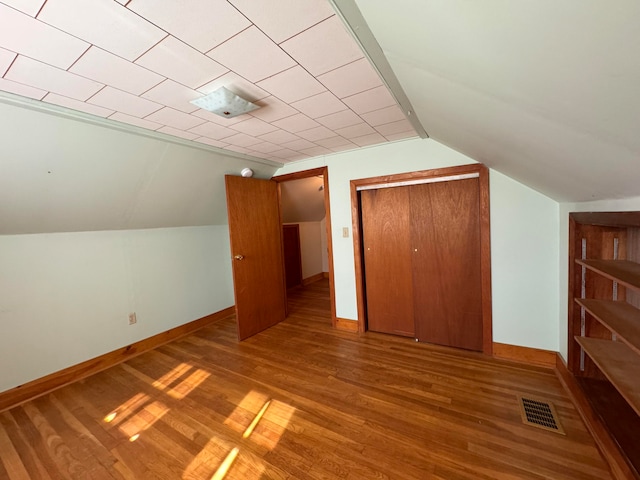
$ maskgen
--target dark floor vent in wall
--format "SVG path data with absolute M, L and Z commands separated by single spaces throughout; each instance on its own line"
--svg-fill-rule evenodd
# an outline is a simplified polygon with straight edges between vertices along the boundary
M 519 395 L 519 404 L 523 423 L 529 425 L 564 435 L 565 433 L 559 421 L 555 408 L 551 402 L 537 398 L 527 398 Z

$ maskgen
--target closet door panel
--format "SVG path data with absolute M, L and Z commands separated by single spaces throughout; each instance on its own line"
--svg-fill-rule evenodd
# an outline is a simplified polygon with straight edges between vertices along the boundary
M 365 285 L 368 325 L 368 330 L 414 337 L 413 295 L 412 290 L 412 268 L 409 191 L 407 186 L 361 191 L 362 230 L 365 272 Z
M 416 338 L 421 341 L 478 351 L 482 351 L 482 311 L 479 185 L 477 178 L 472 178 L 410 186 L 412 244 L 413 248 L 413 289 Z

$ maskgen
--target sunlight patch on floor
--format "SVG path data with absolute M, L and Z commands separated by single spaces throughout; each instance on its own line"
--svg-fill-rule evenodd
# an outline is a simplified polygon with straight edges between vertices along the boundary
M 267 396 L 253 390 L 248 393 L 223 423 L 236 431 L 241 433 L 245 431 L 265 403 L 270 399 Z
M 221 465 L 221 461 L 228 453 L 232 445 L 217 438 L 212 438 L 191 462 L 182 475 L 182 480 L 200 480 L 212 478 L 210 476 L 220 469 Z
M 182 363 L 174 368 L 169 372 L 163 376 L 152 383 L 154 387 L 160 390 L 164 390 L 173 384 L 176 380 L 184 375 L 194 367 L 186 363 Z
M 125 420 L 139 409 L 150 400 L 149 396 L 143 393 L 138 393 L 122 404 L 113 411 L 104 417 L 104 421 L 113 425 L 117 425 Z
M 273 450 L 286 430 L 292 417 L 296 410 L 295 408 L 285 403 L 273 399 L 268 406 L 268 410 L 265 411 L 259 426 L 257 426 L 251 438 L 252 442 L 262 446 L 270 450 Z
M 140 433 L 149 428 L 166 414 L 170 409 L 161 402 L 155 400 L 154 402 L 146 406 L 139 412 L 124 423 L 119 427 L 120 431 L 126 435 L 131 440 L 133 436 Z
M 180 400 L 184 398 L 194 390 L 210 376 L 210 373 L 202 369 L 198 369 L 177 385 L 166 392 L 170 397 Z

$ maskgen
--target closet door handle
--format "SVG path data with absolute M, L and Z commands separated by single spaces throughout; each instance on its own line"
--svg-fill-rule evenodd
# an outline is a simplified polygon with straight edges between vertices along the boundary
M 244 259 L 244 256 L 239 254 L 233 256 L 234 259 L 239 261 Z

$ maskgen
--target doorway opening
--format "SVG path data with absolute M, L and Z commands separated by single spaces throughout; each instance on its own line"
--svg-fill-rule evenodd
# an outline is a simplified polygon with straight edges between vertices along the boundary
M 279 185 L 281 219 L 283 230 L 283 245 L 287 291 L 288 313 L 299 309 L 306 304 L 320 306 L 328 291 L 331 325 L 336 326 L 333 261 L 331 235 L 328 175 L 327 166 L 295 173 L 272 177 Z

